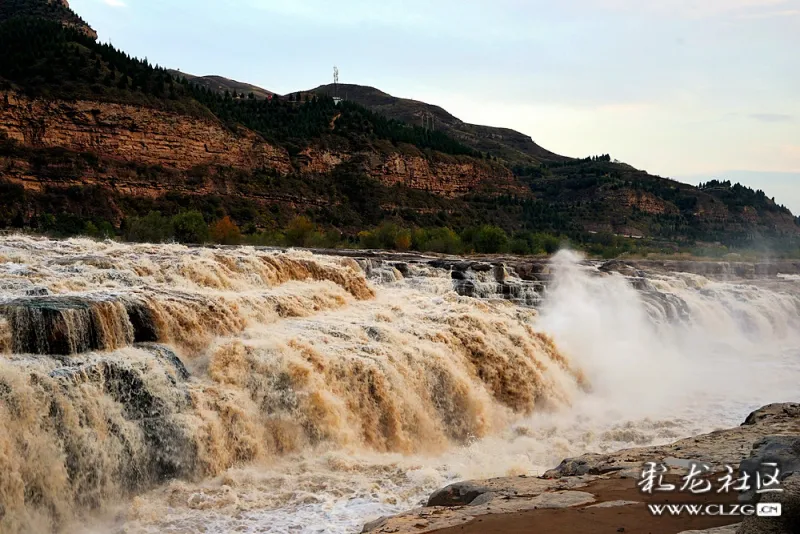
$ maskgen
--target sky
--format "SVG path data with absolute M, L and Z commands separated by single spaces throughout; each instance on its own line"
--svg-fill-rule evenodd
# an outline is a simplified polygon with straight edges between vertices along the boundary
M 71 0 L 70 5 L 97 30 L 100 39 L 150 62 L 198 75 L 216 74 L 253 84 L 283 94 L 332 82 L 333 65 L 339 66 L 341 82 L 375 86 L 393 95 L 440 105 L 465 122 L 512 128 L 525 133 L 547 149 L 575 158 L 604 153 L 651 173 L 693 183 L 718 177 L 740 181 L 765 193 L 800 214 L 800 0 L 398 0 Z

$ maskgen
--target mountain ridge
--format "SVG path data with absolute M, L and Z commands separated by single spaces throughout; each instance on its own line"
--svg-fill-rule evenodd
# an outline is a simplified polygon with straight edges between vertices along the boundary
M 396 97 L 374 87 L 351 84 L 338 84 L 339 95 L 393 119 L 420 126 L 423 124 L 423 114 L 427 113 L 433 116 L 433 129 L 439 128 L 448 134 L 481 152 L 489 152 L 513 165 L 520 164 L 535 164 L 545 162 L 563 162 L 573 158 L 556 154 L 543 148 L 533 141 L 532 137 L 508 128 L 472 124 L 462 121 L 440 106 L 411 99 Z M 335 91 L 333 84 L 318 86 L 310 91 L 331 96 Z
M 249 232 L 282 232 L 296 216 L 306 217 L 323 232 L 341 235 L 352 244 L 367 229 L 391 223 L 408 228 L 440 228 L 470 236 L 471 227 L 495 225 L 521 243 L 537 232 L 582 243 L 612 243 L 616 250 L 631 247 L 618 236 L 642 237 L 662 248 L 697 242 L 749 246 L 769 240 L 785 240 L 793 248 L 800 233 L 797 218 L 759 191 L 728 183 L 709 183 L 700 188 L 651 175 L 603 156 L 579 159 L 555 155 L 514 130 L 466 124 L 439 106 L 391 96 L 375 88 L 352 85 L 339 86 L 348 99 L 337 104 L 328 85 L 276 98 L 259 98 L 256 86 L 216 76 L 193 77 L 133 58 L 74 26 L 72 15 L 65 21 L 64 4 L 53 5 L 43 0 L 14 0 L 22 17 L 6 12 L 0 28 L 0 148 L 0 226 L 75 233 L 86 225 L 110 225 L 123 234 L 131 221 L 157 210 L 170 217 L 193 209 L 210 223 L 226 216 Z M 434 114 L 434 128 L 422 127 L 422 113 Z
M 242 93 L 253 93 L 256 98 L 270 98 L 276 93 L 258 86 L 216 75 L 204 75 L 200 76 L 186 73 L 175 69 L 167 69 L 167 71 L 177 78 L 185 77 L 191 82 L 222 93 L 226 91 Z

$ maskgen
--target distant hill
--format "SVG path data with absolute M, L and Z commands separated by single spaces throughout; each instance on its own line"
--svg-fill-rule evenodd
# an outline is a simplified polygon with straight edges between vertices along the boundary
M 230 79 L 220 76 L 212 75 L 198 76 L 172 69 L 168 69 L 168 72 L 179 78 L 184 77 L 191 82 L 217 92 L 222 93 L 226 91 L 248 94 L 252 92 L 256 98 L 264 99 L 274 95 L 275 93 L 254 85 Z
M 535 143 L 530 136 L 510 129 L 470 124 L 462 121 L 440 107 L 415 100 L 395 97 L 373 87 L 349 84 L 339 84 L 339 95 L 364 106 L 387 117 L 418 126 L 423 126 L 423 115 L 427 113 L 433 116 L 434 128 L 442 131 L 480 152 L 489 153 L 513 165 L 566 161 L 570 159 L 547 150 Z M 318 87 L 311 91 L 333 96 L 334 86 L 330 84 Z

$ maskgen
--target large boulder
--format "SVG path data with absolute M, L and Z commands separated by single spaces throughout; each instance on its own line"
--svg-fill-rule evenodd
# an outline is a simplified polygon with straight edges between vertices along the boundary
M 598 268 L 601 272 L 610 273 L 615 272 L 627 277 L 642 277 L 643 275 L 642 271 L 638 270 L 633 266 L 620 260 L 611 260 L 604 263 Z
M 624 470 L 625 465 L 613 465 L 614 459 L 612 455 L 588 453 L 579 457 L 565 459 L 555 468 L 544 473 L 544 478 L 560 478 L 573 476 L 598 475 Z
M 766 517 L 750 516 L 746 517 L 738 529 L 736 534 L 791 534 L 800 533 L 800 473 L 795 473 L 782 481 L 782 493 L 768 493 L 761 495 L 760 503 L 781 503 L 781 515 L 777 517 Z
M 492 499 L 483 496 L 492 493 L 489 488 L 470 482 L 458 482 L 450 485 L 433 493 L 430 497 L 426 505 L 427 507 L 438 506 L 449 507 L 470 505 L 475 502 L 475 504 L 483 504 Z
M 758 477 L 773 476 L 776 468 L 769 464 L 776 464 L 780 480 L 790 477 L 794 473 L 800 474 L 800 436 L 783 435 L 781 436 L 769 436 L 762 439 L 755 444 L 751 456 L 740 464 L 740 473 L 747 473 L 751 481 L 756 481 Z M 756 497 L 755 488 L 748 492 L 741 495 L 740 501 L 749 502 Z
M 742 424 L 742 426 L 751 426 L 768 420 L 772 422 L 780 420 L 796 420 L 800 419 L 800 404 L 796 403 L 776 403 L 765 406 L 750 413 Z

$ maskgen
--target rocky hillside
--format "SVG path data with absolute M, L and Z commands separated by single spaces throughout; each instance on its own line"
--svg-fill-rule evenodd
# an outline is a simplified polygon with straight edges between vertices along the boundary
M 357 86 L 339 86 L 348 99 L 339 104 L 327 96 L 329 86 L 268 100 L 269 91 L 221 77 L 184 75 L 131 57 L 110 45 L 98 43 L 93 31 L 64 2 L 13 0 L 0 4 L 0 182 L 0 226 L 72 234 L 88 226 L 107 225 L 122 233 L 131 220 L 156 210 L 168 217 L 196 209 L 208 223 L 227 217 L 249 232 L 280 230 L 301 214 L 325 231 L 355 238 L 360 232 L 390 221 L 406 228 L 436 228 L 467 232 L 476 225 L 495 225 L 516 237 L 538 232 L 598 244 L 642 237 L 660 243 L 721 242 L 740 245 L 780 240 L 793 247 L 800 230 L 793 215 L 760 192 L 728 183 L 710 183 L 701 189 L 644 173 L 604 158 L 571 159 L 552 154 L 519 132 L 466 124 L 436 106 L 393 97 L 375 89 Z M 436 130 L 421 128 L 422 113 L 433 114 Z

